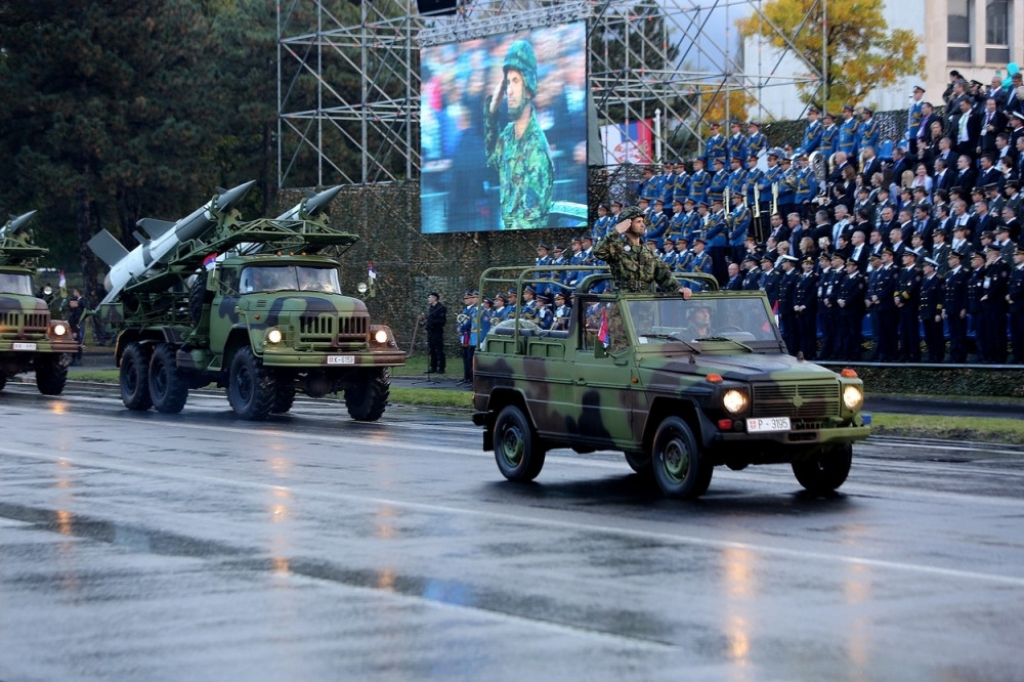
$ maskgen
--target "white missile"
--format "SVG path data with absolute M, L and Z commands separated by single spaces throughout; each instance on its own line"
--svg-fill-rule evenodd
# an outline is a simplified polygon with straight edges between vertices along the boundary
M 251 181 L 229 190 L 220 191 L 206 204 L 187 216 L 175 222 L 146 218 L 137 223 L 138 229 L 134 234 L 141 244 L 130 252 L 104 228 L 87 243 L 94 253 L 111 267 L 108 277 L 108 293 L 100 305 L 113 302 L 128 284 L 165 264 L 164 260 L 176 246 L 191 239 L 200 238 L 208 229 L 217 224 L 220 217 L 235 206 L 256 182 Z
M 340 185 L 317 193 L 307 192 L 307 195 L 294 206 L 277 216 L 276 220 L 311 220 L 327 209 L 332 201 L 342 189 Z M 265 245 L 257 243 L 241 243 L 233 250 L 238 253 L 253 255 L 260 252 Z M 224 254 L 217 259 L 223 259 Z
M 9 220 L 0 228 L 0 239 L 7 237 L 15 237 L 28 223 L 37 211 L 34 210 L 18 216 L 11 216 Z

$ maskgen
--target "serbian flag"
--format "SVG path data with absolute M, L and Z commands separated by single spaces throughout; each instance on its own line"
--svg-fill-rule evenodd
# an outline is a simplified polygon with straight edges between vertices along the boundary
M 217 253 L 212 253 L 204 258 L 203 262 L 203 266 L 205 270 L 210 270 L 214 268 L 217 257 Z
M 375 280 L 377 277 L 377 273 L 374 265 L 372 261 L 368 264 L 368 276 L 371 280 Z
M 609 330 L 607 313 L 607 309 L 602 309 L 602 318 L 597 337 L 598 341 L 607 346 L 609 337 Z

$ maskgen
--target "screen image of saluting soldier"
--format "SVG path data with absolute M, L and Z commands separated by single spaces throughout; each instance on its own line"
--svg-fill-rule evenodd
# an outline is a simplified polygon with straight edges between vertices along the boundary
M 499 174 L 499 194 L 503 229 L 524 229 L 546 227 L 552 200 L 554 169 L 547 139 L 537 120 L 535 105 L 538 81 L 536 56 L 532 44 L 525 40 L 516 40 L 510 46 L 505 56 L 501 78 L 492 95 L 485 100 L 485 147 L 488 165 L 496 168 Z M 508 122 L 500 131 L 498 116 L 503 99 L 507 106 Z

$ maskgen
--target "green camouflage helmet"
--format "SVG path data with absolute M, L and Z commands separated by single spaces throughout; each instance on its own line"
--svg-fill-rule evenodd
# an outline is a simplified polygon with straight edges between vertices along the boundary
M 503 72 L 507 77 L 508 69 L 515 69 L 521 74 L 527 88 L 531 94 L 536 95 L 537 89 L 537 64 L 535 54 L 531 44 L 525 40 L 518 40 L 511 45 L 506 55 L 503 67 Z
M 639 207 L 630 206 L 623 209 L 616 218 L 616 223 L 620 223 L 625 220 L 630 220 L 637 217 L 642 217 L 644 214 Z

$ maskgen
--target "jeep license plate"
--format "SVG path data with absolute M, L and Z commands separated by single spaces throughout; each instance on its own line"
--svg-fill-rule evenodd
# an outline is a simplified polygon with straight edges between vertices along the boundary
M 791 430 L 791 423 L 789 417 L 779 417 L 775 418 L 753 418 L 747 419 L 747 431 L 751 433 L 776 432 L 787 431 Z
M 327 357 L 327 365 L 355 365 L 355 356 L 351 355 L 331 355 Z
M 16 351 L 37 351 L 37 344 L 33 342 L 14 342 L 12 345 L 12 349 Z

